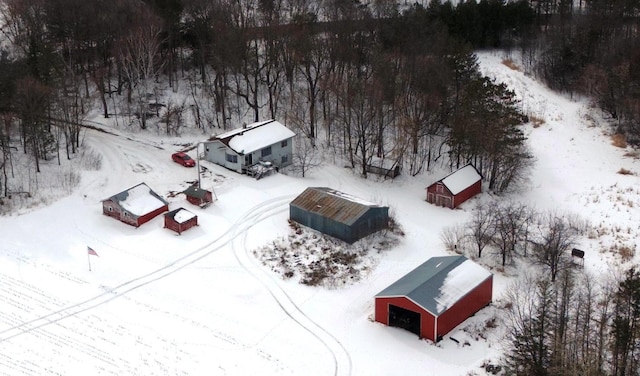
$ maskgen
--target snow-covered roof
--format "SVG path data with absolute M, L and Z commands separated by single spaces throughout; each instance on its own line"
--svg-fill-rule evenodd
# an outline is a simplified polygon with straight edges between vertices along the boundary
M 295 136 L 295 133 L 279 122 L 274 120 L 266 120 L 268 121 L 257 122 L 249 124 L 244 127 L 233 130 L 216 136 L 215 139 L 220 141 L 239 154 L 245 154 L 250 153 L 280 142 Z
M 461 168 L 442 179 L 440 182 L 447 187 L 448 190 L 454 195 L 458 194 L 465 189 L 469 187 L 480 180 L 481 180 L 481 176 L 478 172 L 475 167 L 471 165 L 466 166 Z
M 376 297 L 407 297 L 426 310 L 437 316 L 441 314 L 480 284 L 491 276 L 490 272 L 479 265 L 463 256 L 446 256 L 442 257 L 434 257 L 428 260 L 379 293 Z
M 168 216 L 172 217 L 174 221 L 181 224 L 184 223 L 193 218 L 197 215 L 183 208 L 178 208 L 166 214 Z
M 309 187 L 293 200 L 290 204 L 304 210 L 315 213 L 338 222 L 350 225 L 354 223 L 371 208 L 384 208 L 384 207 L 358 198 L 348 194 L 326 187 Z
M 144 183 L 141 183 L 135 186 L 117 194 L 108 199 L 118 202 L 121 207 L 125 210 L 136 216 L 141 216 L 147 214 L 168 204 L 164 199 L 152 190 Z

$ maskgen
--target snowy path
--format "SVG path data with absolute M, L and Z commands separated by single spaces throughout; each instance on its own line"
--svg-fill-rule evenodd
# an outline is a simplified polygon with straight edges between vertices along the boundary
M 267 218 L 272 214 L 264 211 L 263 213 L 253 213 L 245 219 L 248 227 L 236 232 L 232 245 L 236 259 L 244 269 L 261 283 L 285 314 L 298 325 L 305 330 L 321 343 L 331 355 L 333 362 L 333 376 L 351 376 L 352 362 L 349 353 L 341 342 L 326 329 L 322 327 L 310 318 L 293 300 L 279 284 L 275 277 L 264 269 L 249 252 L 246 246 L 246 239 L 250 227 Z M 295 196 L 291 195 L 288 199 L 273 203 L 273 210 L 282 212 L 288 210 L 288 204 Z

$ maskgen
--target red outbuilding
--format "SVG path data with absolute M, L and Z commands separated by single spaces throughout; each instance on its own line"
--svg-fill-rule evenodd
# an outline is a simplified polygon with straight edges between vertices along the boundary
M 436 342 L 464 321 L 492 302 L 493 276 L 489 271 L 463 256 L 445 256 L 443 257 L 433 257 L 376 295 L 375 300 L 375 321 L 389 326 L 398 327 L 411 331 L 419 336 Z
M 214 201 L 212 192 L 195 186 L 190 186 L 183 192 L 185 195 L 187 200 L 192 204 L 202 207 L 206 207 Z
M 466 165 L 442 179 L 432 184 L 426 188 L 427 192 L 426 201 L 433 204 L 454 209 L 464 202 L 477 194 L 481 193 L 481 175 L 473 165 Z
M 169 212 L 164 215 L 164 227 L 172 230 L 180 234 L 185 231 L 193 227 L 198 225 L 197 216 L 193 213 L 183 208 L 179 208 Z
M 145 183 L 141 183 L 102 201 L 103 207 L 103 214 L 117 219 L 132 226 L 138 227 L 164 212 L 168 211 L 168 202 L 152 190 L 145 184 Z

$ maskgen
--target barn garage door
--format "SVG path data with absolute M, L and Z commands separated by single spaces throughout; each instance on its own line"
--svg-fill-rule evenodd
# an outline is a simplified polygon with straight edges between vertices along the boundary
M 393 305 L 389 305 L 389 326 L 397 327 L 405 329 L 420 336 L 420 313 L 412 311 Z

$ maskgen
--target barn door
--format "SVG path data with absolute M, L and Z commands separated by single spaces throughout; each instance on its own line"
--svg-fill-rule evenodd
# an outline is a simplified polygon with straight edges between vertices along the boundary
M 393 305 L 389 305 L 389 326 L 402 328 L 416 334 L 420 337 L 420 322 L 421 320 L 420 313 L 412 311 Z

